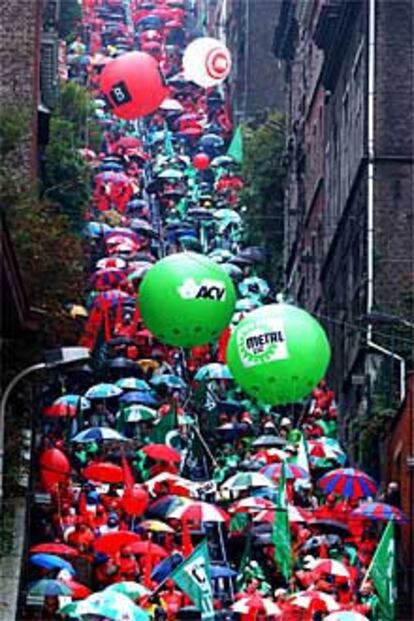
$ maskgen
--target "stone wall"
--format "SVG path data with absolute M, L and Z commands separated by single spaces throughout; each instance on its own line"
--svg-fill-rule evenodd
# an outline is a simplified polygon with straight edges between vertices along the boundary
M 22 142 L 18 156 L 18 164 L 25 173 L 32 178 L 36 175 L 36 152 L 37 112 L 39 85 L 39 57 L 40 17 L 42 6 L 42 0 L 8 0 L 1 3 L 0 36 L 0 104 L 1 108 L 10 107 L 21 113 L 22 122 L 25 126 L 25 138 Z

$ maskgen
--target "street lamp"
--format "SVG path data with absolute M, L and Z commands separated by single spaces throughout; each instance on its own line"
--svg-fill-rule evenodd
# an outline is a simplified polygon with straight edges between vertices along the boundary
M 3 496 L 3 479 L 4 457 L 4 443 L 5 421 L 7 403 L 11 393 L 15 387 L 23 378 L 36 371 L 46 369 L 50 369 L 65 365 L 90 359 L 90 350 L 85 347 L 65 347 L 63 348 L 46 352 L 44 362 L 37 363 L 25 368 L 16 375 L 10 382 L 5 389 L 0 402 L 0 507 L 1 507 Z

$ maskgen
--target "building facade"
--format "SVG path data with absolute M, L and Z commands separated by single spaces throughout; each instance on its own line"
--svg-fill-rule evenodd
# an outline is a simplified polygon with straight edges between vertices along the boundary
M 251 119 L 270 109 L 284 109 L 285 99 L 283 76 L 279 63 L 272 53 L 272 46 L 274 30 L 282 0 L 209 0 L 199 0 L 199 14 L 204 14 L 208 31 L 226 43 L 232 55 L 232 72 L 228 84 L 232 112 L 235 123 Z
M 414 17 L 411 0 L 352 0 L 283 0 L 274 40 L 274 54 L 284 62 L 287 91 L 288 138 L 287 149 L 288 173 L 285 208 L 285 267 L 286 289 L 295 300 L 318 316 L 327 329 L 333 351 L 329 379 L 339 396 L 342 438 L 348 445 L 354 464 L 366 467 L 378 478 L 385 472 L 384 453 L 381 448 L 386 425 L 404 395 L 406 367 L 412 363 L 412 330 L 403 327 L 399 318 L 413 317 L 414 268 L 413 209 L 414 185 L 413 135 L 414 119 L 413 31 Z M 372 311 L 380 311 L 390 321 L 380 324 L 371 322 Z

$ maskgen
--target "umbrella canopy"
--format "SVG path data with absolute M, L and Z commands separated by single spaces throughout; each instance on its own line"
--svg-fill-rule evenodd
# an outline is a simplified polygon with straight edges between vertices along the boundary
M 117 553 L 122 548 L 133 544 L 140 541 L 140 536 L 130 531 L 115 531 L 117 532 L 107 533 L 95 540 L 94 545 L 96 551 L 110 555 Z
M 351 513 L 351 516 L 358 517 L 364 517 L 371 520 L 378 521 L 384 521 L 393 520 L 398 523 L 406 522 L 409 521 L 409 517 L 396 507 L 385 503 L 377 502 L 361 502 L 359 506 Z
M 125 378 L 121 378 L 114 384 L 118 387 L 123 390 L 146 391 L 150 391 L 151 389 L 148 383 L 144 380 L 133 377 L 129 377 Z
M 227 578 L 231 578 L 237 576 L 238 572 L 225 565 L 211 565 L 210 570 L 210 574 L 212 579 Z
M 98 593 L 94 593 L 80 603 L 77 612 L 82 618 L 88 615 L 102 617 L 110 621 L 149 621 L 150 617 L 146 612 L 134 604 L 130 597 L 118 592 L 104 590 Z
M 139 391 L 132 391 L 126 393 L 121 397 L 120 402 L 122 405 L 135 404 L 139 404 L 149 406 L 153 406 L 157 404 L 157 400 L 153 393 L 149 392 Z
M 47 597 L 50 596 L 70 596 L 72 593 L 71 589 L 62 582 L 54 579 L 43 579 L 33 583 L 29 585 L 29 594 L 35 596 Z
M 184 505 L 189 505 L 192 501 L 188 497 L 169 494 L 158 499 L 151 503 L 147 512 L 149 515 L 162 518 L 166 516 L 175 509 Z
M 168 553 L 161 546 L 154 543 L 149 540 L 144 541 L 139 541 L 132 544 L 128 546 L 132 553 L 136 555 L 141 555 L 157 557 L 163 559 L 167 557 Z
M 110 369 L 119 370 L 126 370 L 134 372 L 137 370 L 135 362 L 127 358 L 122 356 L 117 356 L 119 357 L 114 358 L 110 361 L 108 365 Z
M 318 485 L 328 493 L 335 493 L 341 496 L 355 498 L 373 496 L 377 495 L 378 489 L 376 483 L 370 476 L 359 470 L 352 468 L 339 468 L 328 473 L 319 479 Z
M 38 553 L 30 556 L 30 562 L 39 567 L 47 569 L 65 569 L 73 575 L 76 573 L 74 568 L 71 563 L 55 555 L 47 553 Z
M 329 612 L 339 610 L 339 605 L 331 595 L 320 591 L 309 590 L 299 592 L 292 595 L 287 600 L 291 605 L 306 609 L 316 605 Z
M 267 509 L 274 509 L 275 505 L 269 500 L 265 498 L 257 497 L 251 496 L 253 497 L 247 497 L 232 504 L 229 509 L 229 513 L 255 513 L 262 512 Z
M 85 443 L 89 442 L 110 441 L 125 441 L 128 439 L 116 431 L 108 427 L 91 427 L 84 430 L 79 433 L 71 438 L 71 442 Z
M 282 611 L 272 600 L 263 597 L 258 594 L 255 594 L 241 599 L 231 606 L 232 610 L 240 614 L 251 615 L 251 618 L 255 618 L 257 611 L 264 610 L 267 616 L 281 615 Z
M 252 443 L 252 447 L 256 448 L 257 447 L 284 447 L 287 443 L 286 439 L 279 436 L 271 435 L 263 435 L 258 438 Z
M 245 472 L 241 472 L 237 474 L 232 476 L 228 479 L 222 484 L 221 489 L 234 490 L 242 490 L 252 488 L 257 488 L 274 487 L 274 483 L 270 479 L 264 475 L 260 473 Z
M 150 382 L 155 386 L 164 385 L 170 388 L 175 389 L 186 389 L 187 385 L 179 376 L 172 374 L 165 374 L 161 375 L 157 375 L 151 378 Z
M 79 553 L 77 549 L 63 543 L 45 542 L 46 543 L 41 543 L 31 547 L 29 551 L 33 554 L 40 553 L 44 553 L 57 555 L 71 557 L 75 557 L 79 555 Z
M 270 288 L 268 284 L 264 279 L 256 277 L 251 277 L 243 280 L 238 286 L 240 292 L 243 297 L 248 297 L 253 296 L 264 297 L 268 295 L 270 291 Z
M 83 599 L 89 596 L 92 592 L 90 588 L 83 584 L 78 582 L 71 579 L 61 581 L 71 590 L 71 596 L 73 600 L 78 600 Z
M 308 441 L 308 449 L 311 462 L 313 462 L 318 459 L 327 459 L 335 461 L 342 465 L 344 465 L 346 461 L 346 455 L 338 442 L 332 438 L 322 437 L 317 439 Z
M 322 519 L 313 519 L 308 522 L 309 528 L 315 528 L 321 531 L 335 533 L 341 536 L 349 536 L 350 531 L 348 526 L 342 522 L 336 520 Z
M 119 257 L 105 257 L 96 262 L 96 266 L 98 270 L 104 270 L 110 268 L 115 268 L 121 270 L 126 268 L 127 264 L 125 260 Z
M 145 421 L 153 421 L 158 417 L 157 412 L 153 409 L 143 405 L 133 404 L 125 407 L 117 413 L 117 418 L 124 416 L 127 423 L 139 423 Z
M 56 402 L 51 405 L 47 407 L 43 410 L 43 416 L 55 418 L 75 417 L 77 413 L 77 407 L 68 403 L 56 403 Z
M 159 520 L 153 519 L 149 519 L 141 522 L 140 526 L 146 530 L 157 533 L 175 533 L 174 529 L 167 524 Z
M 215 380 L 232 379 L 232 375 L 227 365 L 222 364 L 218 363 L 211 363 L 199 368 L 194 378 L 194 379 L 198 381 L 211 380 Z
M 280 463 L 275 463 L 267 465 L 260 470 L 264 475 L 273 481 L 279 481 L 283 466 L 285 471 L 285 475 L 287 479 L 309 479 L 309 473 L 303 468 L 293 463 L 285 463 L 284 464 Z
M 122 395 L 122 390 L 114 384 L 105 383 L 101 383 L 93 386 L 86 391 L 85 397 L 91 400 L 98 399 L 105 399 Z
M 90 282 L 93 289 L 100 291 L 104 291 L 108 289 L 112 289 L 117 287 L 126 280 L 126 275 L 122 270 L 114 268 L 109 269 L 103 269 L 98 271 L 91 277 Z
M 325 617 L 325 621 L 369 621 L 369 619 L 365 616 L 356 611 L 348 610 L 343 610 L 341 611 L 334 612 Z
M 89 480 L 107 483 L 121 483 L 124 479 L 123 470 L 121 467 L 109 462 L 99 462 L 97 463 L 93 463 L 84 468 L 82 472 L 84 477 Z
M 80 395 L 72 394 L 67 394 L 60 397 L 54 401 L 54 404 L 66 404 L 74 406 L 82 411 L 90 409 L 91 405 L 90 401 L 87 398 Z
M 144 446 L 140 451 L 149 457 L 155 460 L 162 461 L 178 463 L 181 461 L 181 457 L 179 453 L 173 449 L 166 445 L 162 444 L 155 444 L 157 443 Z
M 129 581 L 123 581 L 112 584 L 104 589 L 105 592 L 108 593 L 114 592 L 123 594 L 133 600 L 133 601 L 144 596 L 148 595 L 150 592 L 145 586 L 137 582 Z
M 172 518 L 180 520 L 186 520 L 198 523 L 217 522 L 225 522 L 229 520 L 229 516 L 224 510 L 219 507 L 209 503 L 200 501 L 199 501 L 176 508 L 168 514 L 168 518 Z
M 319 574 L 327 574 L 341 577 L 350 578 L 350 573 L 346 566 L 342 563 L 338 561 L 330 559 L 316 559 L 316 560 L 312 567 L 312 571 L 314 571 Z
M 288 516 L 289 522 L 307 522 L 312 518 L 311 514 L 304 509 L 300 507 L 290 504 L 288 504 Z M 271 509 L 267 509 L 258 513 L 254 516 L 253 521 L 259 523 L 264 522 L 272 525 L 274 521 L 275 511 Z

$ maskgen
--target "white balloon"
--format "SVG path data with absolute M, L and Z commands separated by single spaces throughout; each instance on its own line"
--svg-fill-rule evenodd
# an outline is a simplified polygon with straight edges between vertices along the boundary
M 231 69 L 231 55 L 225 44 L 216 39 L 208 37 L 202 37 L 196 39 L 190 43 L 184 51 L 183 60 L 183 66 L 185 79 L 193 82 L 201 87 L 208 88 L 219 84 L 227 78 Z

